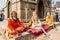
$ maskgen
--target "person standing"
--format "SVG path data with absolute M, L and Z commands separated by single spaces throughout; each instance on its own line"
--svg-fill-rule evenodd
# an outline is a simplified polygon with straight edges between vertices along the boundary
M 56 16 L 55 17 L 57 23 L 59 20 L 59 16 L 57 12 L 56 13 Z

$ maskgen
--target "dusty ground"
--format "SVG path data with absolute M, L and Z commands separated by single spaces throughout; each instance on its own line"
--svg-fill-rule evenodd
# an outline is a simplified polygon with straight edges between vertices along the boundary
M 44 36 L 46 35 L 42 34 L 42 35 L 36 37 L 30 34 L 31 35 L 27 35 L 23 37 L 21 37 L 17 39 L 16 40 L 48 40 L 50 39 L 49 38 L 48 38 Z M 53 29 L 48 32 L 48 34 L 50 34 L 50 37 L 49 35 L 50 38 L 51 39 L 54 40 L 60 40 L 60 26 L 57 26 L 57 29 L 59 30 L 56 31 Z M 2 21 L 4 22 L 0 22 L 0 29 L 1 27 L 4 28 L 7 26 L 7 21 Z M 3 36 L 0 35 L 0 40 L 5 40 L 3 37 Z M 14 38 L 9 40 L 15 40 Z M 0 32 L 1 32 L 1 31 L 0 30 Z M 25 39 L 23 39 L 23 38 L 24 38 Z

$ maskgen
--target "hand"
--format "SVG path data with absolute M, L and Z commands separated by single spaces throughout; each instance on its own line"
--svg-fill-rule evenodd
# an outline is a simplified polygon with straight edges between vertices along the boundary
M 11 32 L 11 33 L 15 33 L 17 31 L 14 30 L 12 31 Z
M 23 31 L 23 27 L 19 27 L 15 29 L 18 31 Z

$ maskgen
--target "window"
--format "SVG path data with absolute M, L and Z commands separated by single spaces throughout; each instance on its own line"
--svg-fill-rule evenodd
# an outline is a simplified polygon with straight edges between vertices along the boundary
M 27 3 L 23 2 L 21 2 L 21 20 L 24 22 L 28 22 L 32 16 L 33 12 L 32 14 L 33 10 L 34 8 L 35 10 L 36 4 Z
M 25 3 L 22 2 L 21 5 L 21 19 L 24 23 L 25 17 Z
M 27 17 L 28 21 L 27 19 L 28 22 L 32 16 L 33 12 L 33 8 L 34 10 L 36 5 L 33 4 L 29 4 L 28 7 Z

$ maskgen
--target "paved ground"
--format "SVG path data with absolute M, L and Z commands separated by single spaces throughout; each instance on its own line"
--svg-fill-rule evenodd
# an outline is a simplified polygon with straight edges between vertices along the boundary
M 7 21 L 5 19 L 4 21 L 0 21 L 0 26 L 1 28 L 5 28 L 7 25 Z
M 60 40 L 60 26 L 57 27 L 58 30 L 56 32 L 53 28 L 51 31 L 47 32 L 52 35 L 50 37 L 54 40 Z
M 50 33 L 50 36 L 49 37 L 53 40 L 60 40 L 60 26 L 57 26 L 58 31 L 57 29 L 57 31 L 53 29 L 48 32 L 49 35 Z M 2 21 L 4 22 L 0 22 L 0 28 L 5 28 L 7 25 L 7 21 Z M 44 37 L 46 36 L 42 35 L 38 37 L 34 40 L 50 40 L 48 39 Z M 0 34 L 0 40 L 6 40 L 4 39 L 3 38 Z

